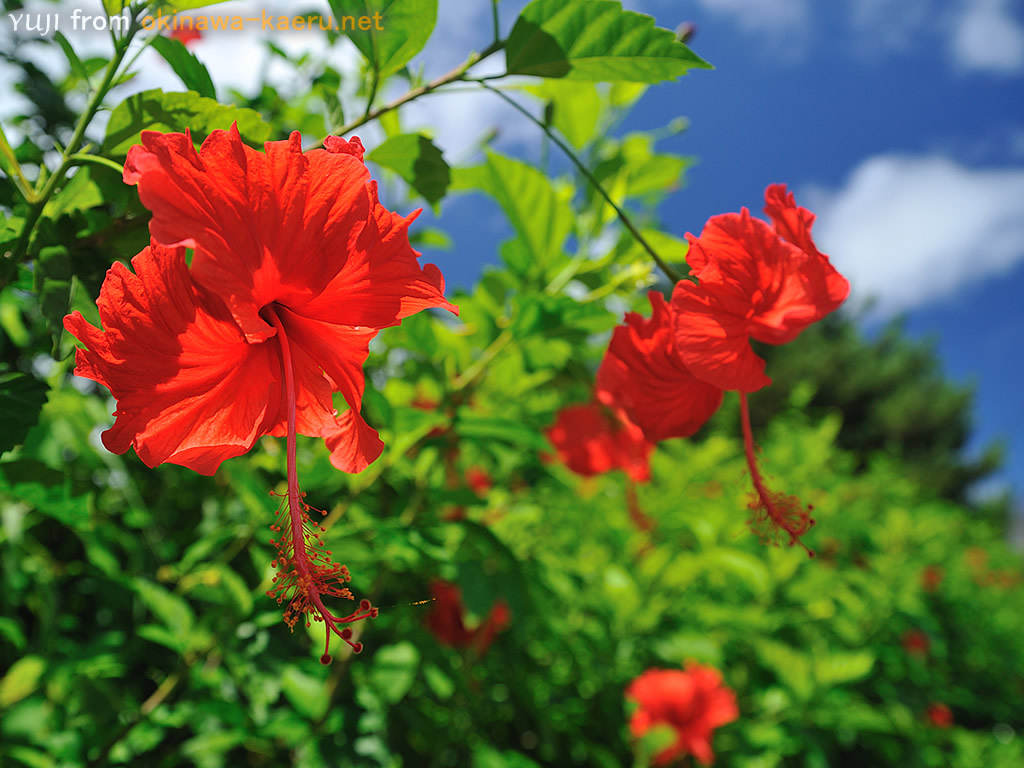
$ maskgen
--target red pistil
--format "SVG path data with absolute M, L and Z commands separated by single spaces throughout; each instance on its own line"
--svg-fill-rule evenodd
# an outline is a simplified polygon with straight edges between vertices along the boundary
M 275 308 L 272 304 L 264 308 L 263 316 L 275 327 L 280 346 L 286 389 L 287 417 L 287 494 L 279 494 L 282 498 L 277 520 L 270 529 L 281 536 L 269 541 L 277 550 L 277 557 L 271 565 L 282 570 L 273 578 L 275 586 L 266 593 L 280 604 L 287 602 L 283 618 L 292 630 L 302 615 L 307 615 L 306 627 L 311 626 L 312 621 L 323 621 L 325 625 L 325 650 L 320 662 L 330 664 L 329 648 L 332 632 L 350 645 L 355 653 L 362 651 L 362 643 L 352 641 L 352 628 L 338 626 L 377 616 L 378 610 L 366 599 L 360 601 L 359 609 L 344 617 L 335 616 L 325 608 L 322 597 L 328 595 L 353 600 L 353 595 L 345 585 L 351 579 L 347 566 L 332 562 L 331 551 L 326 550 L 321 535 L 326 529 L 312 521 L 309 513 L 313 508 L 304 501 L 305 494 L 300 490 L 296 470 L 296 398 L 292 363 L 287 335 Z
M 741 418 L 744 438 L 745 451 L 748 467 L 755 490 L 749 506 L 753 513 L 748 523 L 763 542 L 778 545 L 783 531 L 788 535 L 790 546 L 798 544 L 805 549 L 811 558 L 815 553 L 800 540 L 816 522 L 809 514 L 814 508 L 810 505 L 806 506 L 795 496 L 773 491 L 767 488 L 758 470 L 753 439 L 746 393 L 740 391 Z

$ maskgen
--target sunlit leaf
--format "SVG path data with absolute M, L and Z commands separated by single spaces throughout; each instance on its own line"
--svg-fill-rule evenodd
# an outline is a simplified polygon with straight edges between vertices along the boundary
M 555 79 L 549 79 L 536 86 L 528 86 L 526 90 L 551 105 L 551 121 L 555 128 L 576 148 L 583 148 L 595 135 L 601 110 L 601 100 L 595 85 L 589 83 L 571 82 Z
M 31 694 L 38 686 L 46 667 L 46 662 L 41 656 L 29 655 L 21 658 L 14 662 L 0 681 L 0 709 L 4 709 Z
M 390 704 L 395 704 L 402 700 L 413 684 L 420 659 L 419 651 L 412 643 L 402 642 L 397 644 L 384 646 L 378 649 L 374 655 L 370 672 L 370 682 Z
M 348 36 L 383 78 L 400 70 L 423 48 L 433 31 L 437 15 L 437 0 L 329 0 L 339 31 Z
M 216 99 L 215 87 L 208 71 L 195 55 L 188 51 L 183 43 L 178 40 L 158 35 L 153 39 L 152 46 L 167 62 L 189 90 L 197 92 L 200 96 Z
M 255 110 L 238 107 L 227 107 L 193 92 L 167 93 L 157 89 L 133 95 L 116 107 L 111 114 L 103 144 L 104 152 L 115 155 L 125 155 L 130 146 L 139 143 L 141 130 L 151 130 L 169 132 L 181 132 L 189 128 L 194 141 L 201 142 L 212 130 L 229 128 L 235 122 L 244 141 L 258 146 L 269 138 L 272 129 Z
M 814 672 L 818 683 L 823 686 L 836 685 L 855 681 L 861 679 L 869 674 L 874 665 L 875 659 L 871 653 L 866 651 L 844 653 L 831 653 L 827 656 L 814 658 Z
M 543 173 L 523 162 L 490 151 L 485 166 L 461 171 L 460 182 L 464 187 L 477 186 L 490 194 L 500 205 L 520 237 L 531 263 L 541 270 L 547 268 L 561 252 L 565 240 L 572 228 L 573 215 L 566 195 L 557 191 Z
M 404 134 L 389 138 L 369 153 L 367 159 L 395 172 L 434 207 L 445 196 L 450 180 L 450 170 L 440 151 L 429 138 L 420 134 Z
M 623 10 L 618 0 L 535 0 L 522 11 L 507 41 L 507 71 L 511 74 L 531 75 L 601 81 L 627 81 L 651 83 L 674 79 L 692 68 L 709 68 L 708 64 L 677 39 L 673 32 L 655 26 L 653 17 Z

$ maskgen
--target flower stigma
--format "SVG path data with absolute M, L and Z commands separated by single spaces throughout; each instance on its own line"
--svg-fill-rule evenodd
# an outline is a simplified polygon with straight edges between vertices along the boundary
M 798 497 L 770 490 L 765 484 L 757 466 L 746 392 L 740 391 L 741 417 L 746 458 L 755 492 L 748 507 L 754 513 L 747 523 L 764 543 L 778 544 L 783 532 L 788 535 L 790 545 L 799 544 L 812 559 L 816 554 L 799 538 L 808 533 L 816 522 L 809 514 L 814 508 L 810 505 L 804 506 Z
M 333 562 L 331 551 L 326 549 L 321 534 L 327 530 L 311 518 L 310 512 L 315 509 L 304 501 L 305 493 L 300 490 L 296 471 L 296 395 L 291 354 L 287 334 L 273 302 L 264 307 L 260 314 L 274 326 L 279 344 L 284 375 L 287 412 L 287 490 L 286 494 L 270 493 L 282 498 L 276 522 L 270 527 L 279 537 L 269 539 L 278 552 L 271 566 L 280 569 L 273 579 L 275 586 L 266 593 L 280 604 L 287 603 L 282 616 L 292 631 L 303 615 L 307 617 L 305 626 L 310 627 L 313 621 L 325 623 L 325 649 L 320 661 L 325 665 L 331 663 L 330 644 L 332 633 L 337 635 L 357 653 L 361 652 L 363 643 L 352 641 L 353 629 L 341 625 L 378 617 L 378 610 L 366 598 L 360 601 L 358 609 L 343 618 L 332 614 L 323 603 L 324 595 L 354 600 L 351 590 L 346 585 L 351 579 L 347 566 Z

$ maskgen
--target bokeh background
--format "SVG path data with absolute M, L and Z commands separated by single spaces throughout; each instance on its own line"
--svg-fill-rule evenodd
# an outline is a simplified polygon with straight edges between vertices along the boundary
M 289 634 L 270 599 L 267 530 L 284 476 L 283 444 L 268 438 L 210 478 L 105 453 L 98 439 L 114 408 L 105 391 L 72 377 L 71 340 L 53 337 L 29 267 L 0 292 L 1 366 L 46 384 L 46 404 L 21 445 L 1 455 L 0 763 L 44 767 L 119 764 L 155 766 L 644 765 L 655 746 L 631 735 L 625 686 L 642 671 L 695 661 L 718 668 L 739 699 L 740 719 L 715 732 L 717 763 L 728 766 L 1024 765 L 1024 597 L 1019 499 L 1024 475 L 1024 415 L 1019 396 L 1024 334 L 1024 9 L 1010 0 L 624 1 L 665 27 L 694 22 L 693 49 L 717 67 L 645 89 L 508 82 L 510 94 L 564 135 L 670 254 L 711 215 L 747 206 L 758 213 L 765 185 L 785 181 L 818 216 L 815 239 L 854 286 L 848 305 L 786 347 L 762 349 L 775 383 L 751 401 L 770 482 L 814 505 L 818 523 L 808 540 L 819 556 L 764 545 L 746 529 L 748 487 L 734 399 L 693 439 L 659 445 L 650 483 L 634 487 L 619 473 L 580 479 L 551 457 L 545 431 L 562 407 L 587 401 L 609 333 L 628 309 L 647 313 L 646 289 L 669 289 L 550 140 L 500 99 L 467 84 L 404 106 L 395 125 L 368 124 L 357 131 L 369 148 L 396 132 L 427 131 L 453 169 L 449 193 L 432 209 L 396 174 L 374 167 L 390 209 L 426 208 L 414 230 L 416 246 L 445 273 L 461 322 L 420 316 L 382 334 L 368 365 L 367 417 L 389 445 L 380 462 L 359 477 L 337 474 L 317 441 L 300 441 L 300 476 L 311 503 L 326 510 L 330 543 L 383 614 L 360 628 L 365 653 L 320 666 L 321 635 Z M 330 93 L 350 117 L 364 109 L 368 82 L 362 56 L 343 36 L 213 33 L 188 45 L 210 72 L 219 102 L 257 110 L 275 140 L 299 129 L 311 144 L 331 129 Z M 0 122 L 27 169 L 53 157 L 87 98 L 56 41 L 14 33 L 6 15 L 22 4 L 6 0 L 0 22 Z M 90 168 L 87 189 L 53 212 L 48 237 L 70 249 L 77 281 L 70 304 L 88 314 L 110 261 L 130 258 L 145 241 L 146 212 L 113 172 Z M 409 65 L 414 76 L 437 77 L 492 41 L 489 2 L 440 0 L 433 37 Z M 137 91 L 185 89 L 167 63 L 151 51 L 106 101 L 112 107 Z M 513 257 L 542 208 L 573 222 L 536 268 Z M 329 12 L 326 3 L 230 2 L 203 12 Z M 111 55 L 108 35 L 66 32 L 82 61 Z M 473 180 L 482 166 L 509 188 L 531 178 L 533 197 L 503 198 Z M 459 587 L 462 622 L 437 617 L 440 583 Z M 499 27 L 506 35 L 525 3 L 500 0 Z M 382 84 L 381 102 L 409 89 L 400 75 Z M 25 9 L 68 13 L 77 3 L 25 3 Z M 0 205 L 6 223 L 19 215 L 9 184 Z M 496 605 L 510 617 L 482 643 Z M 88 134 L 101 144 L 109 112 L 101 112 Z M 473 72 L 500 74 L 500 55 Z M 571 280 L 553 280 L 578 260 Z

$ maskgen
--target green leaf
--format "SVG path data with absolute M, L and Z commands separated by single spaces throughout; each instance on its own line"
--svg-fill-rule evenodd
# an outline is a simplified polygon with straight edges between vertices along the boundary
M 329 693 L 322 679 L 305 673 L 293 666 L 287 666 L 281 678 L 281 690 L 297 712 L 313 720 L 320 720 L 326 713 L 330 702 Z
M 771 640 L 766 639 L 757 643 L 757 651 L 763 663 L 775 672 L 779 680 L 800 698 L 804 699 L 809 698 L 813 690 L 814 682 L 812 676 L 811 660 L 804 654 L 784 644 Z
M 574 83 L 561 80 L 549 79 L 536 86 L 529 86 L 524 89 L 551 105 L 551 123 L 575 148 L 582 148 L 594 137 L 601 110 L 601 100 L 596 85 L 585 83 Z
M 200 96 L 216 99 L 216 94 L 214 84 L 206 68 L 195 55 L 188 51 L 183 43 L 178 40 L 158 35 L 153 39 L 152 46 L 167 62 L 189 90 L 197 92 Z
M 28 504 L 41 513 L 77 530 L 89 528 L 90 520 L 90 507 L 88 494 L 75 495 L 64 472 L 53 469 L 34 459 L 18 459 L 20 460 L 0 463 L 0 488 L 14 497 Z M 54 391 L 58 398 L 61 393 Z
M 181 747 L 182 754 L 194 761 L 196 765 L 209 765 L 210 756 L 223 755 L 248 740 L 248 734 L 241 730 L 228 730 L 226 731 L 211 731 L 202 733 L 184 742 Z
M 435 207 L 447 191 L 451 177 L 449 166 L 443 159 L 441 151 L 425 136 L 418 134 L 404 134 L 390 138 L 378 146 L 366 158 L 395 172 L 408 183 L 426 200 Z
M 84 167 L 79 169 L 65 182 L 57 193 L 49 200 L 44 208 L 43 215 L 48 218 L 56 220 L 62 215 L 75 211 L 86 210 L 104 204 L 104 195 L 99 185 L 93 178 L 90 168 Z
M 88 82 L 88 74 L 82 62 L 65 36 L 59 31 L 54 31 L 54 38 L 60 46 L 68 60 L 72 72 L 84 81 Z
M 855 681 L 863 678 L 869 674 L 874 665 L 875 659 L 871 653 L 866 651 L 834 653 L 824 657 L 815 658 L 814 665 L 815 676 L 819 685 L 826 687 Z
M 52 348 L 54 356 L 58 355 L 60 336 L 63 330 L 63 318 L 68 314 L 73 282 L 73 275 L 70 255 L 65 245 L 43 247 L 35 263 L 36 270 L 34 276 L 35 288 L 37 292 L 40 310 L 46 320 L 52 339 Z
M 132 588 L 153 615 L 178 638 L 183 640 L 187 638 L 194 624 L 194 616 L 191 608 L 184 599 L 153 582 L 141 578 L 137 578 L 129 582 Z
M 0 454 L 4 453 L 22 442 L 31 428 L 36 424 L 41 410 L 47 399 L 48 386 L 30 375 L 21 373 L 12 373 L 0 376 L 0 421 L 3 425 L 3 429 L 0 433 Z
M 494 153 L 488 153 L 487 164 L 480 169 L 469 169 L 462 177 L 462 183 L 476 185 L 495 198 L 506 214 L 525 247 L 526 254 L 517 255 L 516 261 L 521 261 L 526 255 L 542 273 L 561 253 L 563 243 L 571 230 L 574 218 L 566 194 L 558 193 L 543 173 L 523 162 Z
M 711 68 L 708 64 L 677 39 L 673 32 L 655 26 L 653 17 L 623 10 L 618 0 L 535 0 L 520 13 L 506 44 L 507 73 L 548 77 L 563 77 L 582 80 L 654 83 L 674 79 L 692 68 Z
M 424 675 L 427 685 L 440 700 L 448 700 L 454 692 L 455 688 L 455 684 L 448 675 L 443 672 L 439 667 L 433 664 L 426 664 L 423 668 Z
M 7 755 L 11 758 L 18 761 L 23 765 L 29 768 L 54 768 L 57 764 L 56 759 L 45 752 L 39 751 L 30 747 L 18 745 L 7 751 Z
M 380 694 L 391 704 L 395 704 L 402 700 L 413 684 L 420 659 L 419 652 L 413 644 L 408 642 L 400 643 L 381 647 L 375 654 L 370 672 L 370 681 Z
M 518 420 L 496 418 L 477 416 L 468 408 L 459 408 L 456 421 L 457 431 L 460 437 L 484 440 L 495 440 L 533 450 L 548 450 L 548 445 L 546 438 L 532 427 Z
M 0 682 L 0 710 L 4 709 L 19 701 L 29 695 L 38 687 L 40 679 L 46 667 L 46 662 L 41 656 L 29 655 L 16 660 Z
M 191 130 L 194 141 L 200 141 L 215 129 L 227 129 L 235 122 L 244 141 L 251 144 L 260 144 L 268 139 L 272 129 L 254 109 L 224 106 L 212 99 L 203 97 L 193 92 L 165 93 L 158 88 L 131 96 L 114 109 L 109 120 L 103 146 L 104 154 L 125 155 L 132 145 L 139 143 L 141 130 L 153 130 L 167 132 L 181 132 L 187 128 Z
M 418 248 L 422 247 L 440 250 L 450 250 L 453 245 L 452 241 L 449 235 L 442 230 L 435 228 L 420 228 L 410 235 L 410 242 L 414 247 Z
M 348 36 L 382 78 L 398 72 L 423 48 L 433 31 L 437 16 L 437 0 L 328 0 L 340 32 Z M 369 19 L 369 24 L 361 23 L 362 19 Z
M 20 626 L 14 619 L 7 617 L 0 617 L 0 636 L 12 645 L 19 651 L 24 649 L 27 643 L 27 640 Z

